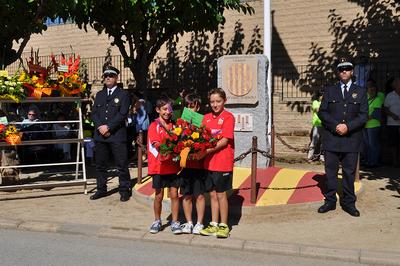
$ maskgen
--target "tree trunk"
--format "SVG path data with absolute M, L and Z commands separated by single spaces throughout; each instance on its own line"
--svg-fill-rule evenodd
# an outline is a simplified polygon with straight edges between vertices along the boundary
M 143 93 L 144 96 L 148 96 L 148 69 L 149 65 L 145 62 L 138 62 L 140 63 L 136 64 L 132 67 L 130 69 L 134 76 L 136 83 L 136 88 L 139 92 Z

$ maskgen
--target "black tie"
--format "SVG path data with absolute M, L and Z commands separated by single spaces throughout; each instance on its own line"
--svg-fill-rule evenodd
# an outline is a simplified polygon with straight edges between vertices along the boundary
M 108 91 L 108 96 L 111 96 L 112 92 L 112 90 L 110 88 Z
M 348 88 L 347 90 L 347 85 L 344 85 L 343 87 L 343 91 L 344 99 L 346 99 L 349 93 Z

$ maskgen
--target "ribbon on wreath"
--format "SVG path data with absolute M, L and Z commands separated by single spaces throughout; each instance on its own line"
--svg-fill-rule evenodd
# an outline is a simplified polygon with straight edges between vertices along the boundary
M 52 92 L 53 89 L 51 87 L 39 88 L 35 87 L 28 83 L 25 83 L 22 85 L 29 89 L 29 97 L 34 97 L 39 100 L 40 100 L 43 94 L 50 96 Z
M 185 147 L 180 153 L 180 167 L 185 169 L 186 165 L 188 158 L 190 150 L 190 147 Z
M 86 84 L 84 84 L 78 88 L 72 90 L 65 85 L 64 84 L 60 84 L 59 87 L 60 95 L 63 96 L 69 96 L 77 94 L 85 90 Z

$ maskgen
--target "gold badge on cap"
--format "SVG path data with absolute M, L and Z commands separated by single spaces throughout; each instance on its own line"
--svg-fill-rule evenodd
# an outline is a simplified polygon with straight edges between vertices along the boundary
M 120 100 L 118 99 L 120 98 L 114 98 L 114 102 L 117 104 L 118 104 Z
M 357 98 L 358 93 L 357 95 L 357 93 L 353 93 L 352 96 L 353 99 Z

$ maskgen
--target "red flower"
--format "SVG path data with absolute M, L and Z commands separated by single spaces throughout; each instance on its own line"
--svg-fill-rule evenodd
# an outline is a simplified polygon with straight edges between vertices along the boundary
M 184 135 L 186 136 L 190 136 L 192 133 L 192 131 L 188 128 L 187 127 L 184 131 Z
M 203 133 L 202 136 L 204 140 L 209 141 L 211 138 L 211 136 L 207 134 Z
M 176 125 L 178 126 L 182 126 L 183 125 L 185 121 L 183 119 L 179 118 L 178 120 L 177 118 Z
M 204 148 L 205 145 L 204 144 L 196 142 L 196 143 L 193 144 L 193 148 L 196 150 L 201 150 L 203 146 Z

